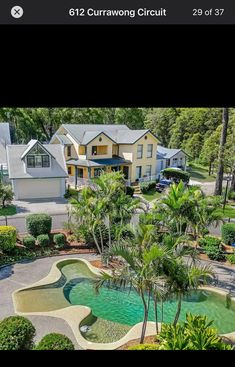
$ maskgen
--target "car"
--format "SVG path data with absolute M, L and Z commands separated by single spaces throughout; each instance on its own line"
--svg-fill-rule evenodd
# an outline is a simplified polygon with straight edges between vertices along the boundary
M 164 190 L 167 186 L 167 185 L 159 183 L 157 183 L 156 186 L 156 191 L 161 192 L 165 191 Z
M 172 181 L 167 179 L 162 179 L 158 182 L 161 184 L 166 186 L 170 186 L 172 183 Z

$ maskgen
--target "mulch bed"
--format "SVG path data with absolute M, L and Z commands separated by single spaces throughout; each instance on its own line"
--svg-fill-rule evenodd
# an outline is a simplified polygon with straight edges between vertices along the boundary
M 127 350 L 129 347 L 140 344 L 140 339 L 135 339 L 133 340 L 132 340 L 128 342 L 122 346 L 116 349 L 119 350 Z M 147 336 L 146 338 L 145 336 L 144 343 L 147 344 L 145 343 L 150 344 L 155 344 L 155 336 Z

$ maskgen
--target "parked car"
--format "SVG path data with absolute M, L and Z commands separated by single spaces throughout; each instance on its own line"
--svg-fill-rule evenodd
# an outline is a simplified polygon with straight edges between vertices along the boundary
M 172 182 L 171 180 L 163 179 L 162 178 L 159 182 L 159 183 L 156 184 L 156 191 L 161 192 L 166 188 L 169 187 Z
M 156 191 L 161 192 L 165 191 L 164 190 L 167 186 L 160 183 L 157 183 L 156 186 Z

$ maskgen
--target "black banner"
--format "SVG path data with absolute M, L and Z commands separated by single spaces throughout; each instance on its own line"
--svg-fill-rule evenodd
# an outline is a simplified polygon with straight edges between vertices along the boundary
M 235 24 L 235 2 L 231 0 L 131 0 L 13 0 L 0 0 L 0 24 L 100 24 Z

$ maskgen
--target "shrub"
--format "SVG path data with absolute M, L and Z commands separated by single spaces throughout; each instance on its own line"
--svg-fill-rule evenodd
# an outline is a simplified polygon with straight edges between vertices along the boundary
M 148 182 L 141 182 L 140 185 L 141 192 L 144 194 L 151 190 L 155 189 L 156 187 L 156 183 L 155 181 L 152 181 Z
M 134 187 L 128 186 L 126 188 L 126 195 L 128 195 L 132 197 L 133 197 L 134 191 Z
M 72 342 L 67 336 L 57 333 L 53 333 L 45 335 L 34 349 L 37 350 L 74 350 L 74 346 Z
M 223 242 L 228 245 L 233 245 L 231 244 L 235 243 L 235 223 L 227 223 L 223 225 L 222 224 L 221 233 Z
M 156 344 L 138 344 L 140 345 L 135 345 L 128 348 L 128 350 L 159 350 L 159 346 Z
M 205 236 L 205 237 L 200 239 L 199 241 L 199 245 L 202 247 L 210 246 L 219 247 L 221 244 L 221 240 L 218 238 L 211 236 Z
M 50 242 L 50 240 L 48 234 L 42 234 L 38 236 L 37 239 L 39 246 L 44 247 L 48 246 Z
M 206 246 L 205 247 L 205 251 L 208 257 L 212 260 L 218 261 L 222 261 L 225 260 L 225 254 L 223 253 L 222 246 L 217 247 L 213 245 L 208 245 Z
M 235 200 L 235 191 L 230 190 L 228 194 L 228 199 L 231 200 Z
M 55 244 L 55 248 L 60 249 L 64 247 L 66 242 L 66 239 L 64 234 L 62 233 L 58 233 L 60 234 L 55 234 L 53 238 L 53 240 Z
M 0 226 L 0 251 L 5 252 L 9 252 L 13 250 L 16 246 L 16 228 L 12 226 Z
M 235 252 L 234 254 L 226 255 L 226 259 L 231 263 L 229 264 L 235 264 Z
M 181 170 L 177 170 L 172 168 L 167 168 L 162 171 L 162 175 L 167 179 L 172 179 L 176 182 L 179 182 L 181 180 L 184 182 L 188 183 L 190 178 L 190 174 L 187 172 Z
M 23 238 L 23 245 L 26 247 L 31 249 L 35 247 L 36 240 L 35 237 L 31 236 L 26 236 L 28 237 Z
M 35 334 L 35 329 L 31 321 L 21 316 L 11 316 L 4 319 L 0 322 L 0 350 L 22 350 L 31 349 L 33 342 L 33 338 Z
M 52 217 L 47 214 L 31 214 L 26 217 L 26 227 L 28 232 L 35 237 L 42 234 L 49 234 L 51 230 L 52 224 Z

